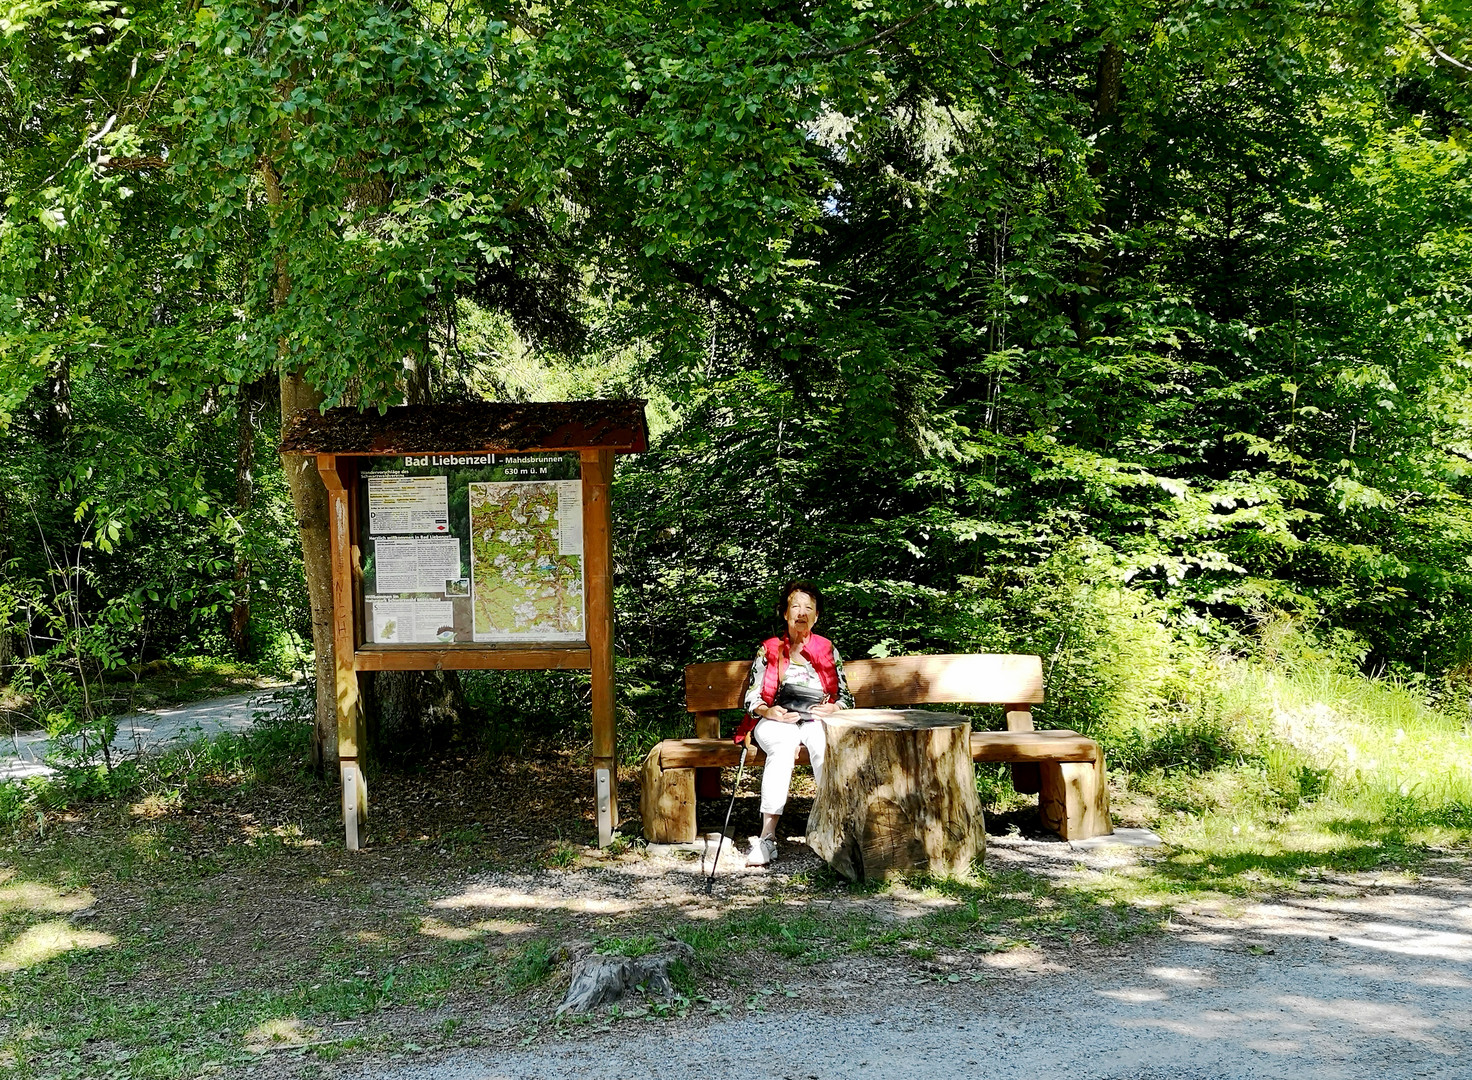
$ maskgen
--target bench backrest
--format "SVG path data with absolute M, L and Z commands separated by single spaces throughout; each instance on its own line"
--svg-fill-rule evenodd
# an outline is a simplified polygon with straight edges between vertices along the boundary
M 845 661 L 844 668 L 857 708 L 949 703 L 1032 704 L 1044 702 L 1041 658 L 1031 654 L 961 654 L 957 655 L 926 655 Z M 751 660 L 695 664 L 685 668 L 687 710 L 696 714 L 743 707 L 743 698 L 751 668 Z

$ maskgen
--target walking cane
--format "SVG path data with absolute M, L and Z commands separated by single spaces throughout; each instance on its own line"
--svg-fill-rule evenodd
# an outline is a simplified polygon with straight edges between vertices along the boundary
M 713 885 L 719 858 L 725 835 L 729 828 L 729 824 L 735 801 L 744 770 L 744 765 L 749 747 L 751 737 L 749 732 L 742 744 L 742 750 L 738 768 L 738 772 L 728 810 L 710 871 L 703 890 L 706 895 L 712 895 Z

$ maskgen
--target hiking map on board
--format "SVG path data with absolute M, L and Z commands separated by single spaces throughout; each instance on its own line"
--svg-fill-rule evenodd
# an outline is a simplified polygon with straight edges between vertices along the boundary
M 548 640 L 580 640 L 583 636 L 583 560 L 580 480 L 474 483 L 469 488 L 474 640 L 481 641 Z
M 370 644 L 391 645 L 581 641 L 586 637 L 581 472 L 577 453 L 540 452 L 523 454 L 441 454 L 367 459 L 360 475 L 359 504 L 363 567 L 364 628 Z

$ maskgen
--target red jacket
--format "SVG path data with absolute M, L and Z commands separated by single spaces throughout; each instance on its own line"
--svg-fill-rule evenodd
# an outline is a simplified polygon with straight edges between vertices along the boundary
M 761 695 L 764 703 L 769 706 L 773 705 L 790 660 L 790 643 L 785 635 L 769 638 L 763 644 L 765 665 Z M 839 694 L 839 683 L 832 642 L 816 634 L 810 634 L 802 650 L 818 675 L 826 693 L 828 702 L 837 702 Z M 739 744 L 761 719 L 754 714 L 748 714 L 737 728 L 732 740 Z

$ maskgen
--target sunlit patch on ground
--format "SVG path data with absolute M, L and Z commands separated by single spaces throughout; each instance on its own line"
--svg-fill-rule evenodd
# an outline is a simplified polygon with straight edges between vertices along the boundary
M 127 810 L 132 816 L 147 820 L 162 818 L 179 811 L 182 799 L 182 792 L 177 789 L 171 792 L 150 793 L 140 800 L 131 804 Z
M 273 843 L 280 843 L 283 847 L 293 848 L 314 847 L 321 846 L 321 840 L 306 836 L 300 825 L 294 823 L 267 828 L 251 823 L 244 823 L 241 830 L 246 836 L 244 843 L 250 846 Z
M 258 1052 L 284 1047 L 305 1045 L 314 1041 L 320 1036 L 320 1030 L 305 1025 L 295 1016 L 267 1020 L 246 1032 L 244 1040 L 246 1049 Z
M 582 913 L 607 914 L 628 914 L 637 910 L 638 905 L 630 901 L 591 897 L 557 895 L 553 892 L 538 894 L 500 888 L 486 888 L 472 890 L 436 901 L 434 906 L 443 909 L 472 909 L 477 908 L 511 910 L 559 910 Z
M 979 959 L 979 963 L 997 970 L 1034 974 L 1052 973 L 1068 970 L 1065 966 L 1048 958 L 1045 954 L 1035 948 L 1023 946 L 984 955 Z
M 452 925 L 434 917 L 426 917 L 420 922 L 419 934 L 451 942 L 466 941 L 489 935 L 507 936 L 528 933 L 536 929 L 533 924 L 509 919 L 492 919 L 482 920 L 467 926 Z
M 1213 980 L 1212 976 L 1202 971 L 1193 969 L 1173 967 L 1153 967 L 1147 969 L 1147 973 L 1165 981 L 1185 984 L 1193 986 L 1209 985 Z
M 419 934 L 447 941 L 468 941 L 480 936 L 478 931 L 470 927 L 450 925 L 432 917 L 426 917 L 420 922 Z
M 1127 988 L 1109 989 L 1099 991 L 1101 996 L 1129 1004 L 1140 1004 L 1163 1001 L 1168 997 L 1165 991 L 1157 989 Z
M 16 972 L 45 962 L 66 953 L 79 949 L 93 949 L 116 945 L 116 939 L 110 934 L 80 929 L 63 920 L 54 920 L 30 927 L 0 950 L 0 972 Z
M 93 906 L 96 898 L 86 890 L 64 891 L 45 884 L 27 881 L 22 881 L 0 887 L 0 912 L 24 911 L 39 914 L 68 914 L 84 910 Z M 13 875 L 7 874 L 7 879 Z
M 885 916 L 900 922 L 925 916 L 940 911 L 957 907 L 961 903 L 956 897 L 940 894 L 932 890 L 917 888 L 903 881 L 895 881 L 888 884 L 880 902 L 885 910 Z
M 480 921 L 472 925 L 474 930 L 489 934 L 511 935 L 530 932 L 536 928 L 532 924 L 504 919 L 490 919 Z

